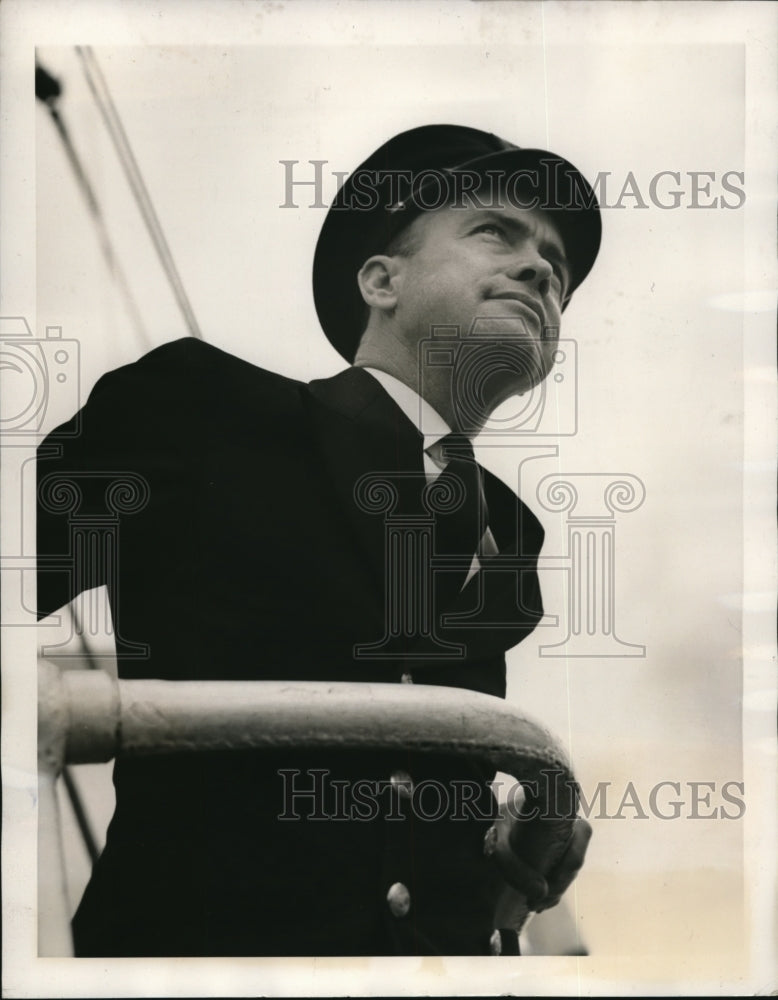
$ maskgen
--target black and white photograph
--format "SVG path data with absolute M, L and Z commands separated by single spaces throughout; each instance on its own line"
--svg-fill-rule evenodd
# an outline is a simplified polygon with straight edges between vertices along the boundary
M 0 350 L 2 354 L 3 990 L 8 997 L 196 996 L 771 995 L 778 991 L 776 820 L 775 246 L 778 26 L 775 3 L 364 0 L 5 3 L 0 6 Z

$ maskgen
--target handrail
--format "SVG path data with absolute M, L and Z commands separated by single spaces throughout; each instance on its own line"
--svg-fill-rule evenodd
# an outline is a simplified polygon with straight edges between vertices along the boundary
M 42 798 L 66 763 L 87 763 L 154 753 L 258 749 L 274 747 L 309 749 L 406 750 L 481 758 L 533 790 L 532 805 L 543 821 L 542 836 L 527 844 L 526 858 L 544 873 L 558 860 L 570 836 L 577 800 L 577 787 L 565 751 L 545 727 L 499 698 L 463 689 L 421 685 L 296 681 L 194 681 L 116 680 L 103 671 L 61 670 L 44 660 L 39 667 L 39 761 Z M 45 830 L 41 830 L 41 870 L 46 872 L 49 891 L 57 892 L 57 875 L 48 867 L 60 853 L 60 844 L 44 846 Z M 40 948 L 62 948 L 61 914 L 57 930 L 40 928 Z M 54 801 L 55 836 L 59 839 Z

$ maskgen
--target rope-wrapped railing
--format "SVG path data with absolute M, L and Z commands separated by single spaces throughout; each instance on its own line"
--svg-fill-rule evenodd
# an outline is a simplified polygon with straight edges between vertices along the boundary
M 463 689 L 420 685 L 278 681 L 195 681 L 117 680 L 101 670 L 61 670 L 43 661 L 39 675 L 40 842 L 39 879 L 41 894 L 39 948 L 41 954 L 68 954 L 71 948 L 54 780 L 65 764 L 104 762 L 116 757 L 161 753 L 274 748 L 380 750 L 397 749 L 480 758 L 533 790 L 532 807 L 543 820 L 542 838 L 526 843 L 527 859 L 545 873 L 557 861 L 570 837 L 578 791 L 565 751 L 547 729 L 499 698 Z

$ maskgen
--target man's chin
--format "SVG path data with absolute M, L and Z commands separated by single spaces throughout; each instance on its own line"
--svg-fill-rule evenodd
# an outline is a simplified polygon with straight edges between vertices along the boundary
M 495 411 L 509 400 L 531 393 L 546 377 L 547 371 L 539 371 L 532 377 L 526 374 L 520 377 L 513 373 L 494 373 L 484 378 L 476 392 L 458 395 L 456 409 L 458 428 L 466 433 L 471 431 L 477 433 L 486 425 Z
M 489 387 L 489 398 L 493 401 L 492 410 L 514 397 L 528 394 L 545 379 L 547 372 L 539 373 L 535 376 L 507 381 Z

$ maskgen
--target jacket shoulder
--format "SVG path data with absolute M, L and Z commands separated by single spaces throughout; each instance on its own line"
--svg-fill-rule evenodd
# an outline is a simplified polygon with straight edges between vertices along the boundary
M 156 435 L 190 433 L 198 426 L 257 422 L 264 417 L 278 416 L 288 419 L 301 410 L 300 393 L 304 384 L 266 370 L 195 338 L 183 338 L 159 346 L 135 361 L 106 373 L 98 380 L 81 412 L 70 424 L 81 423 L 82 429 L 121 435 L 124 430 L 135 437 L 147 431 Z M 73 433 L 68 424 L 51 432 L 57 438 L 62 432 Z
M 240 397 L 240 390 L 244 389 L 254 394 L 268 392 L 280 399 L 297 396 L 302 383 L 261 368 L 239 357 L 198 339 L 187 337 L 161 345 L 134 362 L 109 372 L 100 379 L 90 397 L 89 403 L 124 387 L 156 391 L 163 398 L 185 394 L 201 395 L 207 390 L 210 395 L 218 396 L 225 391 L 229 391 L 233 402 Z

